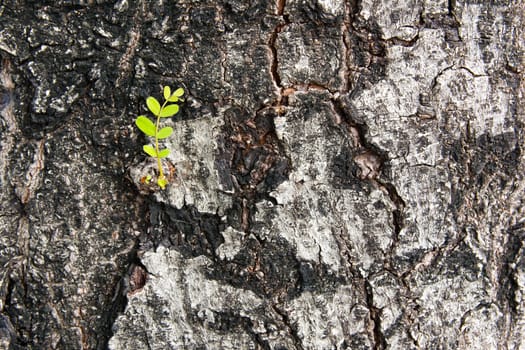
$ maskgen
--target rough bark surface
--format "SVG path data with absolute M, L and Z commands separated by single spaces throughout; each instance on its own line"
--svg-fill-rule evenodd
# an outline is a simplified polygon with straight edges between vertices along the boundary
M 525 349 L 525 229 L 524 128 L 524 1 L 275 0 L 33 1 L 0 1 L 0 348 L 10 349 Z M 187 94 L 180 114 L 170 122 L 176 133 L 166 142 L 172 152 L 165 164 L 174 178 L 166 191 L 148 192 L 139 179 L 154 167 L 140 152 L 144 140 L 132 122 L 143 112 L 147 95 L 158 96 L 164 84 L 184 87 Z

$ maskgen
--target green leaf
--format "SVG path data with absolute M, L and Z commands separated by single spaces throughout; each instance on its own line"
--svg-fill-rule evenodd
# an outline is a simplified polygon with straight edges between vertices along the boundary
M 173 133 L 173 129 L 170 127 L 163 127 L 157 134 L 157 138 L 160 139 L 164 139 L 168 137 Z
M 179 106 L 175 104 L 170 104 L 172 105 L 165 106 L 160 112 L 160 117 L 170 117 L 178 113 L 179 109 Z
M 163 95 L 165 100 L 169 100 L 169 99 L 171 95 L 171 90 L 169 86 L 164 86 Z
M 159 158 L 164 158 L 168 156 L 170 152 L 170 150 L 168 149 L 164 149 L 159 151 Z
M 180 97 L 184 94 L 184 89 L 182 88 L 178 88 L 167 100 L 170 102 L 175 102 L 179 101 Z
M 155 158 L 157 157 L 157 153 L 155 149 L 150 145 L 144 145 L 143 148 L 144 152 L 150 156 Z
M 158 116 L 159 113 L 161 108 L 160 104 L 156 98 L 155 100 L 155 98 L 151 96 L 147 98 L 146 103 L 149 110 L 156 116 Z
M 138 116 L 135 122 L 137 126 L 142 132 L 148 136 L 154 136 L 155 134 L 155 126 L 153 122 L 148 118 L 145 116 Z
M 184 93 L 184 89 L 182 88 L 178 88 L 173 94 L 174 96 L 181 97 Z

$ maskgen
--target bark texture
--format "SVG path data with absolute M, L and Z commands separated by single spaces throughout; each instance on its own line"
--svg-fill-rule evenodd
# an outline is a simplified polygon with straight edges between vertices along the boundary
M 23 1 L 0 1 L 0 345 L 1 349 L 459 349 L 525 349 L 525 276 L 524 81 L 524 1 L 331 0 Z M 140 179 L 155 167 L 140 151 L 145 140 L 132 121 L 143 113 L 147 95 L 160 96 L 162 85 L 183 86 L 187 94 L 180 114 L 170 122 L 176 134 L 165 142 L 172 152 L 164 164 L 173 180 L 165 191 L 147 189 Z

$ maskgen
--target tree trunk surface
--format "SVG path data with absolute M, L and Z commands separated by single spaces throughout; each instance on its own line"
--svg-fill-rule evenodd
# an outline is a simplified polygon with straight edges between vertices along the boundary
M 75 0 L 39 1 L 9 0 L 0 2 L 0 349 L 291 349 L 525 349 L 525 265 L 524 92 L 525 2 L 496 0 L 386 0 L 176 0 Z M 175 130 L 163 143 L 172 153 L 162 161 L 170 182 L 164 191 L 144 179 L 158 176 L 155 162 L 141 151 L 149 141 L 135 126 L 135 117 L 148 114 L 144 102 L 149 95 L 161 99 L 163 85 L 186 89 L 179 115 L 161 121 Z

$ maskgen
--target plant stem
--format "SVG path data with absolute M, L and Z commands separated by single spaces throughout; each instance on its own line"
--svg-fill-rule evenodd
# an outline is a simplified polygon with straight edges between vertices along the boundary
M 157 157 L 157 161 L 159 173 L 159 180 L 163 180 L 164 178 L 163 170 L 162 168 L 161 159 L 159 155 L 159 141 L 157 137 L 159 127 L 160 123 L 160 114 L 161 112 L 168 102 L 167 100 L 166 100 L 161 107 L 157 116 L 155 131 L 155 149 Z

